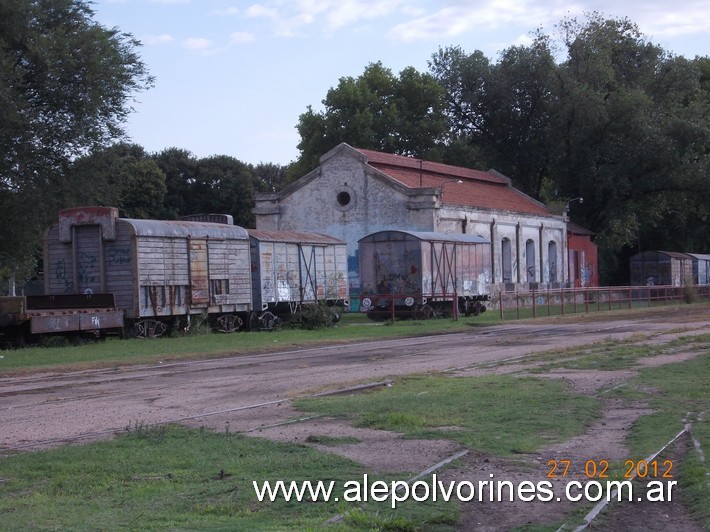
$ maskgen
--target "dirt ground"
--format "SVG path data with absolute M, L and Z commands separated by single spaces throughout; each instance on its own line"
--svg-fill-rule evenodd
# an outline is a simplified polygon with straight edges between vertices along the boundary
M 508 373 L 523 374 L 534 367 L 523 359 L 530 354 L 615 339 L 635 339 L 646 342 L 665 342 L 678 336 L 710 332 L 710 307 L 666 309 L 629 316 L 613 314 L 510 323 L 450 335 L 305 349 L 295 346 L 277 346 L 283 350 L 269 354 L 185 363 L 172 363 L 106 370 L 0 378 L 0 452 L 40 448 L 63 442 L 79 442 L 108 437 L 133 423 L 157 423 L 173 421 L 220 430 L 240 431 L 253 436 L 308 445 L 358 461 L 374 472 L 393 472 L 406 480 L 463 450 L 459 444 L 446 440 L 409 440 L 390 432 L 356 428 L 340 420 L 308 417 L 292 409 L 288 398 L 370 382 L 380 384 L 395 376 L 418 372 L 446 372 L 462 376 Z M 547 480 L 548 460 L 567 458 L 577 465 L 589 459 L 623 460 L 628 457 L 625 436 L 633 421 L 651 411 L 645 402 L 628 403 L 606 397 L 604 391 L 628 382 L 642 366 L 674 363 L 699 353 L 680 353 L 641 359 L 637 367 L 618 371 L 549 371 L 535 375 L 565 380 L 579 393 L 600 397 L 604 414 L 586 433 L 533 454 L 504 459 L 470 452 L 436 472 L 442 482 L 504 480 L 515 482 Z M 560 502 L 469 502 L 463 506 L 460 530 L 503 530 L 533 524 L 560 524 L 575 506 L 562 498 Z M 614 503 L 588 528 L 615 530 L 701 530 L 688 516 L 679 496 L 670 503 Z M 690 446 L 683 436 L 664 454 L 678 462 Z M 319 436 L 355 438 L 357 442 L 334 446 L 317 444 Z M 553 481 L 556 496 L 562 495 L 563 480 Z

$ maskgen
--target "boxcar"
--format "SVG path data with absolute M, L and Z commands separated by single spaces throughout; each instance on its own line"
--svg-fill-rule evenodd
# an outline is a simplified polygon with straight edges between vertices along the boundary
M 489 300 L 491 252 L 490 241 L 476 235 L 390 230 L 371 234 L 359 240 L 359 254 L 362 301 L 362 306 L 372 318 L 392 316 L 428 317 L 435 313 L 455 313 L 461 311 L 467 315 L 480 313 L 486 309 L 484 302 Z
M 690 256 L 684 253 L 660 251 L 645 251 L 632 256 L 630 260 L 630 267 L 631 273 L 630 277 L 632 286 L 679 286 L 686 282 L 692 282 L 693 272 L 692 260 Z
M 251 310 L 251 272 L 249 256 L 249 238 L 246 230 L 238 226 L 207 222 L 141 220 L 119 218 L 117 209 L 110 207 L 82 207 L 60 211 L 59 224 L 46 231 L 44 246 L 45 293 L 50 295 L 68 293 L 111 293 L 115 298 L 116 306 L 123 310 L 125 319 L 136 326 L 138 336 L 153 336 L 161 334 L 176 318 L 183 321 L 182 326 L 189 326 L 191 315 L 206 314 L 217 320 L 222 330 L 236 330 Z
M 269 231 L 248 229 L 250 240 L 253 299 L 254 309 L 281 314 L 285 312 L 294 313 L 303 304 L 323 302 L 348 306 L 347 262 L 345 242 L 329 236 L 315 233 L 283 231 Z
M 705 286 L 710 285 L 710 254 L 704 254 L 688 253 L 692 261 L 692 267 L 693 283 L 699 285 L 703 285 Z

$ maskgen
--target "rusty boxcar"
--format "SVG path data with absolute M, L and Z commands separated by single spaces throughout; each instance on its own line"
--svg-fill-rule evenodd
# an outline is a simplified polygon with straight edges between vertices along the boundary
M 50 295 L 70 293 L 80 294 L 113 293 L 117 307 L 123 311 L 126 321 L 135 325 L 137 336 L 157 336 L 177 319 L 182 321 L 181 326 L 189 326 L 191 316 L 205 313 L 218 322 L 220 329 L 227 331 L 236 330 L 251 310 L 251 272 L 249 256 L 249 238 L 246 230 L 238 226 L 219 223 L 127 219 L 118 217 L 117 209 L 110 207 L 79 207 L 59 212 L 59 223 L 46 231 L 44 258 L 45 293 Z
M 630 260 L 631 286 L 680 286 L 685 283 L 692 283 L 693 271 L 692 258 L 685 253 L 661 251 L 646 251 L 633 255 Z
M 371 234 L 359 240 L 359 253 L 362 301 L 363 308 L 372 318 L 387 317 L 394 313 L 399 316 L 427 317 L 435 313 L 461 312 L 476 315 L 486 310 L 484 302 L 489 300 L 491 249 L 490 241 L 478 235 L 390 230 Z
M 346 243 L 340 240 L 326 235 L 314 233 L 285 231 L 269 231 L 248 229 L 250 239 L 253 298 L 254 309 L 279 313 L 287 312 L 295 313 L 302 304 L 321 302 L 349 306 L 348 298 Z

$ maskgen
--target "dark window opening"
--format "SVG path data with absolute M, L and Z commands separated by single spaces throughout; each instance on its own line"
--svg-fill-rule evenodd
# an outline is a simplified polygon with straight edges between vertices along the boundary
M 344 191 L 339 193 L 338 192 L 337 199 L 338 203 L 343 207 L 348 205 L 351 201 L 351 197 L 349 193 Z

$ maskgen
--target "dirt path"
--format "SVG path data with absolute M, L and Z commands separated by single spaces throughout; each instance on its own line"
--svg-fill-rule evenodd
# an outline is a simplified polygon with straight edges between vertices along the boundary
M 292 410 L 288 399 L 326 389 L 335 389 L 363 382 L 374 382 L 409 373 L 446 371 L 461 375 L 526 372 L 525 357 L 531 354 L 610 340 L 637 338 L 647 341 L 666 341 L 680 335 L 710 332 L 710 308 L 684 308 L 682 312 L 670 309 L 611 319 L 598 315 L 504 324 L 450 335 L 307 349 L 288 348 L 277 353 L 204 361 L 0 379 L 0 449 L 39 448 L 65 441 L 82 441 L 107 437 L 134 423 L 154 423 L 174 421 L 221 430 L 239 431 L 265 438 L 306 444 L 362 462 L 371 470 L 401 473 L 404 479 L 425 469 L 462 449 L 451 441 L 405 440 L 395 433 L 353 428 L 343 422 L 321 418 L 282 424 L 305 415 Z M 549 459 L 563 457 L 582 462 L 590 458 L 614 460 L 625 458 L 624 434 L 637 417 L 649 412 L 647 405 L 604 400 L 604 417 L 584 435 L 517 460 L 504 460 L 470 453 L 442 473 L 441 479 L 478 481 L 493 478 L 518 482 L 546 478 Z M 476 501 L 463 507 L 462 530 L 502 530 L 531 523 L 556 523 L 571 509 L 571 503 L 480 503 Z M 636 368 L 619 371 L 551 371 L 541 375 L 570 382 L 579 393 L 595 394 L 628 381 L 635 373 Z M 317 436 L 354 437 L 359 442 L 335 447 L 319 445 Z M 656 504 L 643 511 L 671 511 L 674 521 L 692 527 L 681 509 Z M 643 360 L 644 364 L 675 362 L 684 355 L 664 356 Z

